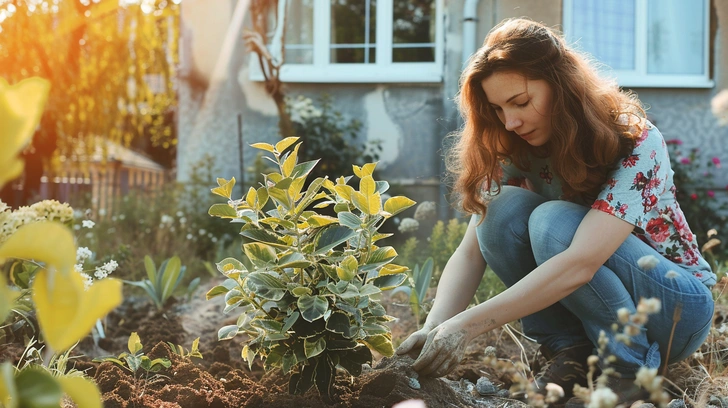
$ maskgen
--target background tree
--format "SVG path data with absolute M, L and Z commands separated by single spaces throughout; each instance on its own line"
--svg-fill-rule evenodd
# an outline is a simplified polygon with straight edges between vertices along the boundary
M 23 190 L 25 201 L 38 190 L 44 169 L 58 172 L 76 161 L 82 163 L 100 146 L 105 152 L 106 140 L 129 145 L 135 140 L 162 148 L 170 148 L 177 145 L 170 114 L 176 105 L 176 92 L 173 79 L 178 60 L 179 0 L 0 0 L 0 76 L 13 83 L 30 76 L 40 76 L 51 81 L 51 91 L 47 107 L 32 145 L 25 151 L 26 165 Z

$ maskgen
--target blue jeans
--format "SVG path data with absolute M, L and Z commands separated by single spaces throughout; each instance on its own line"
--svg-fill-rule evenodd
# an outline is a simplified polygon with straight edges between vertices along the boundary
M 670 261 L 634 235 L 630 235 L 594 276 L 592 280 L 556 304 L 522 319 L 524 333 L 554 351 L 588 340 L 597 345 L 600 331 L 604 331 L 609 339 L 604 356 L 614 355 L 617 361 L 609 365 L 626 378 L 633 378 L 640 367 L 658 368 L 667 357 L 672 364 L 689 356 L 705 341 L 711 327 L 714 303 L 710 289 L 680 266 Z M 550 201 L 537 194 L 519 187 L 505 186 L 489 204 L 485 219 L 476 229 L 479 245 L 485 261 L 502 281 L 509 287 L 530 273 L 539 265 L 568 248 L 576 230 L 589 208 L 561 200 Z M 633 314 L 640 298 L 659 298 L 663 304 L 659 313 L 651 315 L 639 335 L 632 337 L 630 346 L 615 340 L 612 325 L 618 321 L 617 312 L 620 308 L 627 308 Z M 660 261 L 653 270 L 645 271 L 637 267 L 637 260 L 646 255 L 653 255 Z M 682 306 L 679 322 L 673 331 L 673 317 L 676 307 Z M 665 277 L 669 270 L 677 272 L 677 277 Z M 673 332 L 672 344 L 668 354 L 668 343 Z M 600 237 L 594 237 L 594 245 L 599 245 Z

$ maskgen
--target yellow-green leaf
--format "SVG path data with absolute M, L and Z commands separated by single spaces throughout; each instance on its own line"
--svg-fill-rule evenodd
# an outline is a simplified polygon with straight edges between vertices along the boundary
M 29 142 L 32 137 L 39 122 L 49 95 L 50 87 L 50 82 L 40 78 L 31 78 L 25 79 L 11 86 L 5 79 L 0 78 L 0 126 L 0 182 L 0 189 L 9 181 L 15 179 L 23 170 L 23 161 L 17 157 L 21 151 Z
M 232 194 L 236 181 L 234 177 L 229 180 L 229 181 L 223 178 L 218 178 L 217 181 L 219 185 L 218 187 L 211 189 L 212 193 L 230 199 Z
M 358 262 L 356 258 L 352 255 L 348 255 L 341 263 L 341 266 L 347 273 L 352 275 L 352 276 L 357 273 L 358 269 Z
M 336 268 L 337 275 L 341 280 L 348 281 L 352 280 L 354 278 L 355 274 L 350 271 L 338 266 Z
M 416 204 L 416 202 L 404 196 L 397 196 L 389 198 L 384 205 L 384 210 L 392 215 L 395 215 L 400 212 Z
M 369 214 L 371 215 L 375 215 L 379 213 L 382 209 L 381 197 L 380 193 L 374 193 L 367 198 L 368 202 Z
M 368 163 L 363 166 L 362 165 L 361 172 L 362 176 L 366 177 L 367 176 L 371 176 L 373 173 L 377 164 L 378 163 Z
M 128 340 L 128 349 L 132 355 L 133 354 L 134 354 L 141 350 L 142 350 L 143 347 L 137 332 L 132 332 Z
M 353 165 L 353 170 L 355 175 L 360 178 L 363 178 L 362 170 L 361 167 L 357 166 L 358 165 Z
M 291 152 L 285 160 L 282 166 L 281 170 L 284 177 L 288 177 L 291 176 L 292 172 L 295 167 L 297 163 L 297 154 L 300 143 Z
M 0 363 L 0 406 L 4 406 L 6 408 L 16 408 L 18 404 L 17 388 L 14 379 L 14 368 L 10 362 Z
M 353 200 L 351 196 L 354 191 L 353 187 L 343 184 L 339 184 L 335 186 L 335 190 L 338 195 L 348 201 L 349 201 Z
M 21 226 L 0 248 L 0 262 L 8 258 L 18 258 L 39 261 L 54 267 L 64 275 L 68 275 L 76 262 L 76 249 L 73 236 L 69 228 L 57 222 L 45 221 Z
M 287 137 L 275 144 L 275 150 L 280 153 L 287 149 L 289 147 L 298 140 L 299 140 L 299 137 Z
M 66 394 L 71 398 L 78 408 L 102 408 L 102 399 L 101 394 L 95 383 L 90 379 L 83 377 L 60 376 L 56 378 L 65 394 Z
M 255 143 L 251 145 L 250 146 L 254 148 L 264 150 L 273 153 L 274 151 L 274 146 L 270 144 L 266 143 Z
M 13 290 L 8 287 L 5 280 L 4 276 L 0 273 L 0 322 L 4 321 L 11 309 L 14 301 L 19 295 L 19 292 Z
M 362 341 L 372 350 L 376 351 L 381 354 L 385 356 L 390 357 L 394 354 L 394 349 L 390 337 L 384 334 L 377 334 L 379 335 L 370 336 Z
M 366 196 L 359 192 L 353 191 L 351 194 L 351 200 L 354 205 L 361 211 L 365 214 L 371 215 L 371 212 L 369 210 L 369 202 Z
M 371 176 L 366 176 L 361 179 L 360 184 L 360 189 L 359 189 L 361 193 L 368 197 L 376 192 L 376 184 L 374 180 Z
M 307 218 L 308 224 L 314 227 L 320 227 L 334 223 L 338 222 L 338 218 L 330 217 L 328 216 L 314 215 Z
M 122 302 L 122 281 L 108 278 L 96 282 L 86 291 L 80 273 L 74 271 L 65 276 L 50 273 L 45 269 L 41 269 L 36 275 L 32 288 L 32 299 L 35 304 L 39 323 L 47 343 L 54 351 L 64 351 L 88 334 L 97 320 L 103 317 Z
M 394 264 L 387 264 L 382 267 L 379 273 L 379 276 L 391 275 L 405 272 L 410 269 L 409 268 L 405 266 L 396 265 Z
M 256 189 L 252 187 L 250 187 L 247 194 L 246 199 L 247 204 L 252 208 L 256 208 L 256 203 L 257 193 Z

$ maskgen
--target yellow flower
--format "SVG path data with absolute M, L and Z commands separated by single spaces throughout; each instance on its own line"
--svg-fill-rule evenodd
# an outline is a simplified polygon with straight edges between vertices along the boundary
M 39 78 L 29 78 L 21 81 L 14 85 L 9 85 L 5 79 L 0 78 L 0 131 L 0 157 L 0 189 L 9 181 L 15 179 L 23 170 L 23 161 L 17 157 L 21 151 L 28 143 L 32 137 L 39 122 L 48 98 L 50 83 L 46 80 Z

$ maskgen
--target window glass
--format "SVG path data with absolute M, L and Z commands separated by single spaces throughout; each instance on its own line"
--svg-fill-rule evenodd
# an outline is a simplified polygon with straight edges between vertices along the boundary
M 412 0 L 408 1 L 395 1 L 393 8 L 393 39 L 392 62 L 435 62 L 435 43 L 436 5 L 434 0 Z
M 568 35 L 569 40 L 575 43 L 577 47 L 591 55 L 614 70 L 635 70 L 635 0 L 575 0 L 572 4 L 573 20 L 572 27 Z
M 702 74 L 704 70 L 704 31 L 705 2 L 688 0 L 654 0 L 648 2 L 648 48 L 647 69 L 648 73 L 663 74 Z
M 331 0 L 331 63 L 376 63 L 376 0 Z
M 289 64 L 313 64 L 313 24 L 314 0 L 296 0 L 294 1 L 289 1 L 287 5 L 288 9 L 286 33 L 285 38 L 285 62 Z

